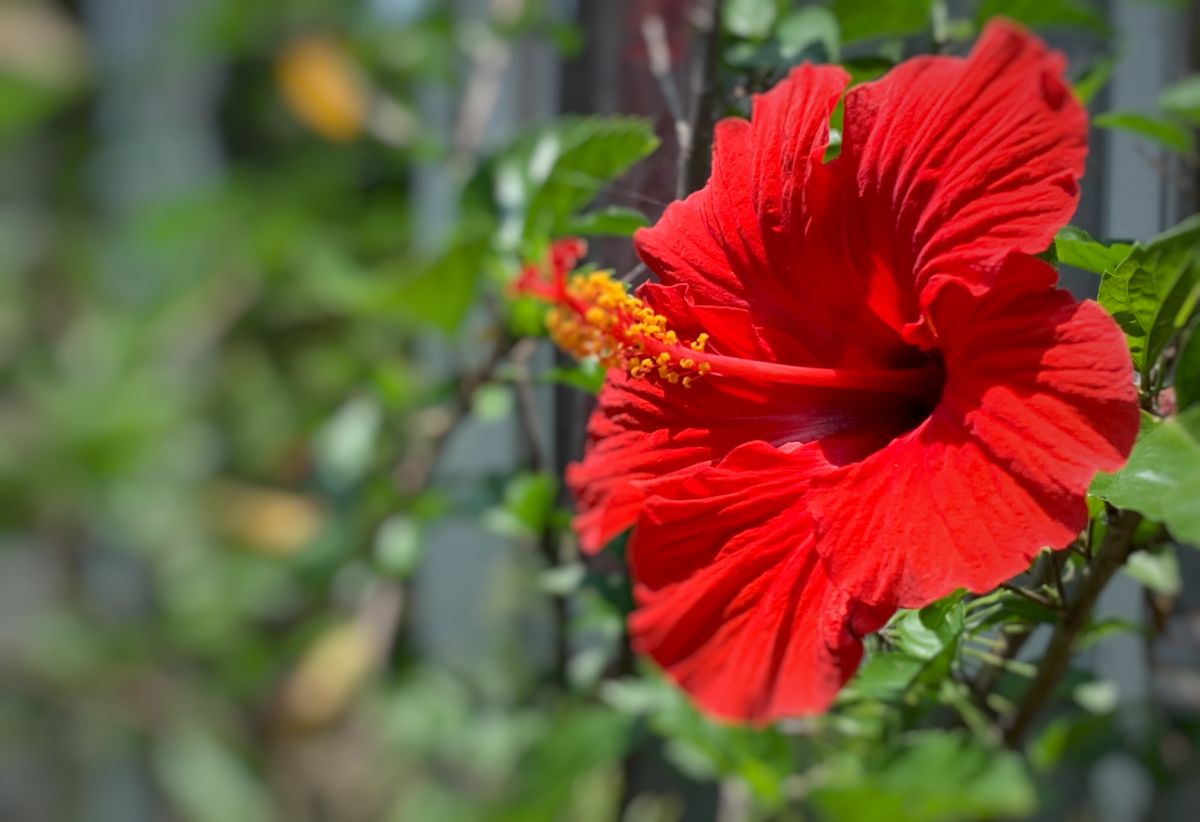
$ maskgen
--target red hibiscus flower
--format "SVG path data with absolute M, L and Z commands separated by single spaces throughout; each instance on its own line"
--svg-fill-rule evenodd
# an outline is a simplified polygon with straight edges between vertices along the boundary
M 711 179 L 705 189 L 669 207 L 658 224 L 635 237 L 638 253 L 660 280 L 631 295 L 602 273 L 540 286 L 559 306 L 550 323 L 560 346 L 614 368 L 600 397 L 585 458 L 567 474 L 581 506 L 577 523 L 585 550 L 594 551 L 632 525 L 629 553 L 639 607 L 629 620 L 634 642 L 715 715 L 759 721 L 823 711 L 859 664 L 862 635 L 879 628 L 898 607 L 920 607 L 961 587 L 984 592 L 1022 571 L 1043 547 L 1066 547 L 1086 523 L 1085 489 L 1097 470 L 1117 470 L 1132 448 L 1139 416 L 1126 342 L 1101 307 L 1055 289 L 1056 271 L 1032 255 L 1045 249 L 1075 209 L 1086 150 L 1087 116 L 1063 82 L 1064 59 L 1012 24 L 989 25 L 969 58 L 921 57 L 845 94 L 845 131 L 841 156 L 825 164 L 830 117 L 850 78 L 840 67 L 804 65 L 755 102 L 752 120 L 727 119 L 717 126 Z

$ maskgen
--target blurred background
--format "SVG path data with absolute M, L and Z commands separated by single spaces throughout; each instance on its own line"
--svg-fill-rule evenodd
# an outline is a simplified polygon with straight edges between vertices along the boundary
M 680 128 L 738 112 L 800 59 L 844 62 L 860 82 L 917 53 L 964 53 L 982 21 L 1001 13 L 1026 21 L 1072 57 L 1072 78 L 1099 114 L 1078 225 L 1098 236 L 1144 239 L 1195 211 L 1194 123 L 1164 117 L 1155 98 L 1198 65 L 1196 9 L 1171 2 L 836 0 L 829 4 L 759 0 L 0 0 L 0 819 L 4 822 L 432 822 L 468 820 L 631 822 L 1000 818 L 1188 820 L 1200 813 L 1200 565 L 1190 549 L 1111 588 L 1102 615 L 1141 626 L 1089 649 L 1079 698 L 1035 741 L 1030 763 L 976 740 L 917 742 L 878 686 L 844 715 L 760 732 L 709 724 L 629 652 L 622 630 L 630 592 L 618 546 L 584 562 L 574 548 L 561 470 L 580 453 L 587 410 L 601 375 L 558 358 L 542 337 L 539 306 L 511 298 L 505 285 L 557 235 L 588 235 L 594 263 L 640 277 L 627 236 L 705 174 L 705 152 L 680 152 Z M 901 768 L 872 756 L 886 744 L 916 745 Z M 1063 272 L 1081 296 L 1097 287 L 1092 275 Z

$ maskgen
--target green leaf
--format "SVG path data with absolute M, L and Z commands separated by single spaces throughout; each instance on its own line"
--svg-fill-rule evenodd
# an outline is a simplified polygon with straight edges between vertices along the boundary
M 838 61 L 840 33 L 837 17 L 828 9 L 820 6 L 806 6 L 787 15 L 776 28 L 776 37 L 778 41 L 780 54 L 786 60 L 792 60 L 818 44 L 823 50 L 826 62 Z
M 840 24 L 843 45 L 883 36 L 898 37 L 922 31 L 929 26 L 932 0 L 895 0 L 883 4 L 875 0 L 834 0 L 831 7 Z
M 376 310 L 391 311 L 420 324 L 433 326 L 449 334 L 454 333 L 474 302 L 490 245 L 488 237 L 452 241 L 447 251 L 433 263 L 413 273 L 406 271 L 398 274 L 399 283 L 381 301 Z
M 1200 330 L 1194 329 L 1186 342 L 1182 347 L 1176 361 L 1176 372 L 1174 384 L 1178 409 L 1185 410 L 1200 400 Z
M 1074 85 L 1075 94 L 1084 105 L 1089 104 L 1095 97 L 1108 83 L 1117 65 L 1117 59 L 1111 56 L 1103 56 L 1093 61 L 1086 72 Z
M 1165 420 L 1138 441 L 1126 466 L 1116 475 L 1099 475 L 1088 492 L 1120 508 L 1139 511 L 1151 520 L 1164 524 L 1177 540 L 1200 547 L 1200 506 L 1195 503 L 1200 497 L 1200 406 L 1193 406 L 1179 415 Z
M 400 579 L 408 578 L 416 570 L 422 555 L 422 548 L 420 528 L 415 518 L 408 514 L 401 513 L 390 516 L 381 524 L 375 536 L 373 551 L 376 564 L 383 572 Z
M 1150 139 L 1180 154 L 1187 154 L 1195 149 L 1195 140 L 1191 129 L 1171 120 L 1130 111 L 1104 113 L 1093 118 L 1093 124 L 1100 128 L 1122 130 Z
M 908 688 L 925 667 L 926 660 L 914 657 L 904 653 L 886 652 L 871 655 L 861 667 L 855 677 L 839 696 L 841 700 L 850 701 L 857 698 L 886 700 L 894 698 Z
M 266 822 L 273 817 L 265 790 L 252 773 L 223 742 L 199 725 L 187 725 L 170 729 L 155 747 L 154 758 L 155 770 L 168 798 L 183 818 L 199 822 Z
M 898 648 L 911 656 L 925 660 L 932 660 L 957 643 L 963 628 L 964 610 L 961 601 L 966 589 L 961 590 L 918 611 L 907 611 L 900 614 L 890 625 L 896 634 Z
M 1073 226 L 1067 226 L 1058 232 L 1055 241 L 1055 249 L 1058 262 L 1098 274 L 1114 271 L 1130 252 L 1133 246 L 1117 243 L 1107 246 L 1095 240 L 1085 231 Z
M 1200 73 L 1184 79 L 1168 87 L 1161 92 L 1158 99 L 1159 106 L 1166 111 L 1186 118 L 1194 125 L 1200 125 Z
M 1122 569 L 1125 574 L 1140 582 L 1148 589 L 1163 596 L 1172 598 L 1178 596 L 1183 587 L 1178 560 L 1172 546 L 1168 545 L 1156 552 L 1139 551 L 1132 554 Z M 1200 484 L 1196 489 L 1200 493 Z
M 900 750 L 882 749 L 878 761 L 870 761 L 860 769 L 847 769 L 813 792 L 812 798 L 824 818 L 841 822 L 936 822 L 978 818 L 1023 817 L 1036 809 L 1036 793 L 1020 756 L 1009 750 L 992 750 L 960 732 L 928 731 L 908 736 Z
M 1200 251 L 1200 214 L 1189 219 L 1145 244 L 1137 243 L 1123 262 L 1112 272 L 1105 274 L 1101 282 L 1098 300 L 1115 318 L 1127 335 L 1135 364 L 1143 374 L 1148 373 L 1165 346 L 1187 322 L 1194 304 L 1194 290 L 1200 286 L 1200 265 L 1197 258 Z
M 723 25 L 727 31 L 739 37 L 754 39 L 761 39 L 768 36 L 778 14 L 778 6 L 776 0 L 726 0 L 721 9 Z
M 1036 29 L 1073 29 L 1089 31 L 1102 36 L 1112 35 L 1112 28 L 1104 16 L 1083 0 L 985 0 L 978 13 L 979 24 L 993 17 L 1002 16 L 1014 19 Z
M 605 188 L 638 161 L 649 155 L 660 143 L 649 120 L 631 117 L 563 117 L 522 137 L 496 160 L 494 166 L 496 201 L 501 211 L 500 246 L 515 246 L 521 237 L 536 241 L 567 233 L 565 226 L 575 214 L 593 201 Z
M 605 382 L 607 371 L 594 361 L 584 361 L 573 367 L 555 367 L 538 376 L 538 382 L 555 383 L 574 387 L 592 394 L 598 394 Z
M 651 223 L 644 214 L 636 210 L 617 206 L 609 207 L 566 219 L 562 225 L 560 233 L 565 236 L 616 236 L 629 237 L 639 228 L 647 226 Z

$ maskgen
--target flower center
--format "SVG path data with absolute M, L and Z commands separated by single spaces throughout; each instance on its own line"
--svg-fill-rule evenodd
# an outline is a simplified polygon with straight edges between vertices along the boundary
M 552 281 L 547 282 L 538 266 L 526 267 L 516 290 L 556 304 L 546 317 L 551 338 L 563 350 L 578 359 L 595 358 L 603 367 L 627 370 L 634 379 L 659 379 L 688 388 L 705 373 L 763 381 L 823 388 L 868 391 L 914 397 L 935 405 L 944 384 L 944 370 L 935 363 L 911 369 L 842 369 L 799 366 L 720 355 L 707 350 L 709 334 L 701 333 L 691 340 L 682 339 L 668 325 L 668 319 L 627 291 L 626 287 L 607 272 L 598 271 L 567 277 L 584 248 L 578 240 L 557 244 L 553 250 Z

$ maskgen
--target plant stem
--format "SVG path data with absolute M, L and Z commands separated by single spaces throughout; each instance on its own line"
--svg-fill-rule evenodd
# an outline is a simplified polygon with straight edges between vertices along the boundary
M 1097 599 L 1117 570 L 1123 565 L 1134 548 L 1133 537 L 1142 515 L 1129 511 L 1110 511 L 1109 525 L 1103 541 L 1086 575 L 1079 585 L 1074 598 L 1062 611 L 1048 647 L 1040 663 L 1037 675 L 1025 693 L 1017 712 L 1005 734 L 1005 741 L 1012 747 L 1018 746 L 1068 668 L 1072 649 L 1079 635 L 1088 622 Z
M 699 0 L 692 13 L 696 31 L 692 47 L 694 51 L 689 72 L 690 122 L 688 144 L 680 146 L 676 197 L 681 199 L 704 186 L 709 176 L 714 125 L 720 100 L 718 75 L 721 35 L 720 17 L 722 0 Z

